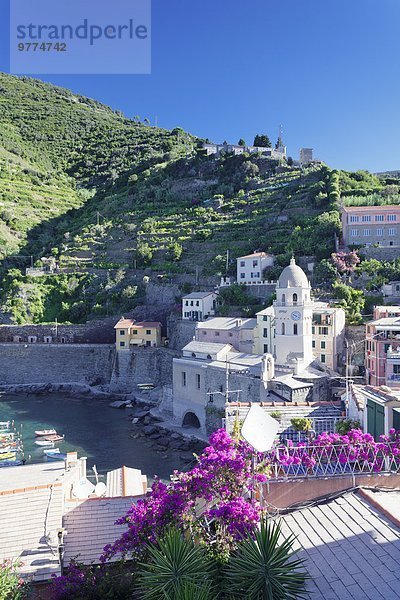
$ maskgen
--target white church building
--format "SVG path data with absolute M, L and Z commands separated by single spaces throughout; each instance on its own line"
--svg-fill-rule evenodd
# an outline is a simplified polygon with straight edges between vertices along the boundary
M 258 336 L 264 335 L 264 348 L 257 354 L 247 354 L 234 347 L 234 342 L 216 343 L 216 339 L 205 341 L 201 338 L 191 342 L 183 348 L 182 357 L 173 359 L 173 420 L 180 425 L 190 425 L 200 428 L 204 433 L 210 429 L 210 417 L 225 410 L 226 405 L 232 402 L 314 402 L 328 399 L 330 370 L 313 356 L 313 311 L 316 306 L 311 296 L 311 285 L 305 273 L 293 258 L 280 275 L 276 289 L 276 299 L 272 306 L 262 312 L 262 324 L 266 326 L 264 331 L 258 330 Z

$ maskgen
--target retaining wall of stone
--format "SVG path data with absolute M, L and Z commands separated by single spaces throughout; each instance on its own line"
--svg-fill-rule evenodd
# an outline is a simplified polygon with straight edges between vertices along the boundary
M 93 385 L 106 384 L 110 382 L 115 353 L 115 345 L 100 344 L 9 344 L 0 343 L 0 384 L 11 384 L 83 383 Z

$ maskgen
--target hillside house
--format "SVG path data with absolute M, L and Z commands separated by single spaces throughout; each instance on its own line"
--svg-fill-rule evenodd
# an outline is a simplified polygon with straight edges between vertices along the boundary
M 263 275 L 263 271 L 266 267 L 273 266 L 274 262 L 274 256 L 263 252 L 255 252 L 251 254 L 237 258 L 237 282 L 240 284 L 250 285 L 263 283 L 264 279 Z
M 280 144 L 278 148 L 274 149 L 270 147 L 250 146 L 246 146 L 231 144 L 204 143 L 203 148 L 206 152 L 207 156 L 214 155 L 218 156 L 222 154 L 228 154 L 240 155 L 244 153 L 252 154 L 259 153 L 266 157 L 277 160 L 281 160 L 286 157 L 286 146 Z
M 217 294 L 214 292 L 192 292 L 182 298 L 182 319 L 196 321 L 201 321 L 215 314 Z
M 367 381 L 370 385 L 379 386 L 383 385 L 392 387 L 396 387 L 400 385 L 400 306 L 377 306 L 374 310 L 374 320 L 366 324 L 366 335 L 365 358 L 366 375 Z
M 387 206 L 344 206 L 342 209 L 342 232 L 343 242 L 346 247 L 353 245 L 358 245 L 400 248 L 400 205 L 389 205 Z
M 150 322 L 145 321 L 141 322 L 137 322 L 132 319 L 125 319 L 123 316 L 114 327 L 116 334 L 116 347 L 117 351 L 126 351 L 133 347 L 160 347 L 162 343 L 161 332 L 161 323 L 157 322 Z

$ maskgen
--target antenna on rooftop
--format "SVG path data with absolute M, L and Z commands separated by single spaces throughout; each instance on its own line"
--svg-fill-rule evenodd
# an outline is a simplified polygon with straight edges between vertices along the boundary
M 272 448 L 276 436 L 279 430 L 279 422 L 270 416 L 257 404 L 253 403 L 246 416 L 241 430 L 241 434 L 246 441 L 258 452 L 266 452 Z

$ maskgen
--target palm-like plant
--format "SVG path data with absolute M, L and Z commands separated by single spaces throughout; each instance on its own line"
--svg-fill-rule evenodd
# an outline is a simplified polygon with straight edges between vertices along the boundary
M 245 598 L 249 600 L 293 600 L 307 597 L 305 583 L 308 578 L 307 573 L 300 568 L 304 565 L 304 560 L 292 558 L 293 553 L 292 549 L 295 538 L 292 534 L 280 544 L 281 526 L 279 522 L 264 520 L 253 538 L 250 534 L 240 542 L 237 550 L 231 557 L 225 571 L 225 591 L 230 598 Z
M 138 581 L 141 592 L 141 597 L 145 600 L 185 600 L 189 598 L 194 598 L 201 600 L 215 599 L 219 596 L 212 591 L 212 584 L 215 573 L 215 568 L 202 547 L 197 545 L 189 538 L 183 536 L 181 532 L 176 529 L 172 529 L 155 545 L 148 545 L 149 563 L 140 563 L 140 568 Z M 190 589 L 195 590 L 195 596 L 190 596 Z

